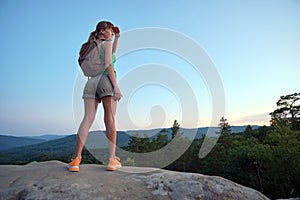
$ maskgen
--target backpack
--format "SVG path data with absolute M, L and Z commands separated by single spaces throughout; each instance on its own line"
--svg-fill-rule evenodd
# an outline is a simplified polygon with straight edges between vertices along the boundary
M 104 66 L 104 62 L 101 61 L 100 56 L 101 43 L 95 40 L 93 41 L 84 43 L 81 48 L 80 53 L 78 60 L 78 62 L 85 76 L 90 77 L 94 77 L 100 74 L 104 71 L 103 64 Z

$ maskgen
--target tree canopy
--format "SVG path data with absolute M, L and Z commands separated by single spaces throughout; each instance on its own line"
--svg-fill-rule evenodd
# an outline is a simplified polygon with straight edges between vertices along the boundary
M 281 123 L 281 124 L 291 126 L 292 131 L 293 130 L 300 130 L 300 93 L 296 93 L 292 94 L 286 95 L 280 97 L 276 104 L 278 108 L 274 111 L 270 113 L 272 119 L 271 120 L 271 125 L 275 125 Z

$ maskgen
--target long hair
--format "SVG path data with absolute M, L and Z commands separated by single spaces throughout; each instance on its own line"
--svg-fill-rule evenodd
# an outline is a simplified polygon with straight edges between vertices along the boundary
M 115 26 L 110 22 L 106 21 L 102 21 L 98 23 L 96 27 L 96 30 L 90 33 L 89 37 L 87 42 L 86 42 L 81 46 L 80 53 L 79 53 L 81 58 L 85 53 L 89 47 L 90 43 L 94 42 L 94 41 L 99 39 L 102 34 L 101 35 L 101 30 L 105 30 L 106 28 L 110 28 Z

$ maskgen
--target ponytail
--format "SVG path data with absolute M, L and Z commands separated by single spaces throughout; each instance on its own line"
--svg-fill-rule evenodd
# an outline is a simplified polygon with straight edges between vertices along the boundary
M 97 31 L 94 31 L 90 33 L 89 37 L 87 42 L 86 42 L 82 45 L 79 53 L 80 57 L 83 57 L 86 52 L 88 49 L 90 45 L 90 43 L 91 43 L 100 37 L 97 37 L 98 34 L 95 32 Z

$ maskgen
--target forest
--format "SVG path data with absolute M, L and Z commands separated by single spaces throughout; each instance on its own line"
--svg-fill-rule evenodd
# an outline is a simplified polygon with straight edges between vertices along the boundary
M 240 133 L 231 133 L 230 125 L 226 118 L 221 118 L 219 126 L 219 137 L 218 141 L 210 153 L 205 157 L 200 159 L 198 155 L 202 143 L 205 136 L 199 139 L 193 141 L 185 153 L 177 160 L 164 169 L 186 172 L 191 172 L 223 177 L 243 185 L 259 190 L 271 199 L 280 198 L 285 198 L 300 197 L 300 97 L 300 93 L 296 93 L 283 96 L 276 103 L 277 109 L 270 113 L 271 119 L 270 126 L 263 126 L 254 130 L 249 124 L 245 131 Z M 128 146 L 123 148 L 128 151 L 141 153 L 154 151 L 161 148 L 170 142 L 167 135 L 159 134 L 157 138 L 151 141 L 146 137 L 141 138 L 136 135 L 132 137 Z M 175 120 L 171 129 L 173 138 L 180 134 L 180 124 Z M 186 142 L 186 138 L 182 138 L 182 143 Z
M 164 147 L 174 140 L 179 140 L 178 145 L 184 145 L 189 144 L 187 150 L 183 152 L 179 158 L 163 169 L 185 172 L 200 173 L 206 175 L 219 176 L 243 185 L 260 191 L 268 197 L 272 199 L 300 197 L 300 92 L 282 96 L 276 103 L 277 109 L 270 113 L 270 126 L 260 126 L 260 127 L 248 125 L 244 131 L 239 133 L 232 132 L 229 121 L 223 116 L 220 120 L 219 126 L 217 129 L 218 139 L 212 150 L 203 158 L 199 158 L 199 151 L 206 135 L 193 140 L 180 136 L 184 135 L 179 123 L 175 119 L 172 127 L 163 129 L 153 137 L 141 137 L 138 133 L 131 136 L 127 146 L 120 146 L 120 148 L 129 152 L 143 153 L 156 151 Z M 38 161 L 59 160 L 68 163 L 73 156 L 75 145 L 76 135 L 72 135 L 65 138 L 0 152 L 0 164 L 26 164 L 33 161 Z M 94 152 L 89 149 L 84 148 L 82 155 L 82 164 L 104 164 L 99 158 L 95 158 L 94 155 L 100 155 L 103 161 L 108 160 L 102 156 L 108 155 L 107 149 Z M 123 165 L 135 165 L 133 160 L 121 154 L 117 155 L 121 157 Z M 164 159 L 167 155 L 161 154 L 159 159 Z M 178 149 L 171 149 L 173 153 Z

